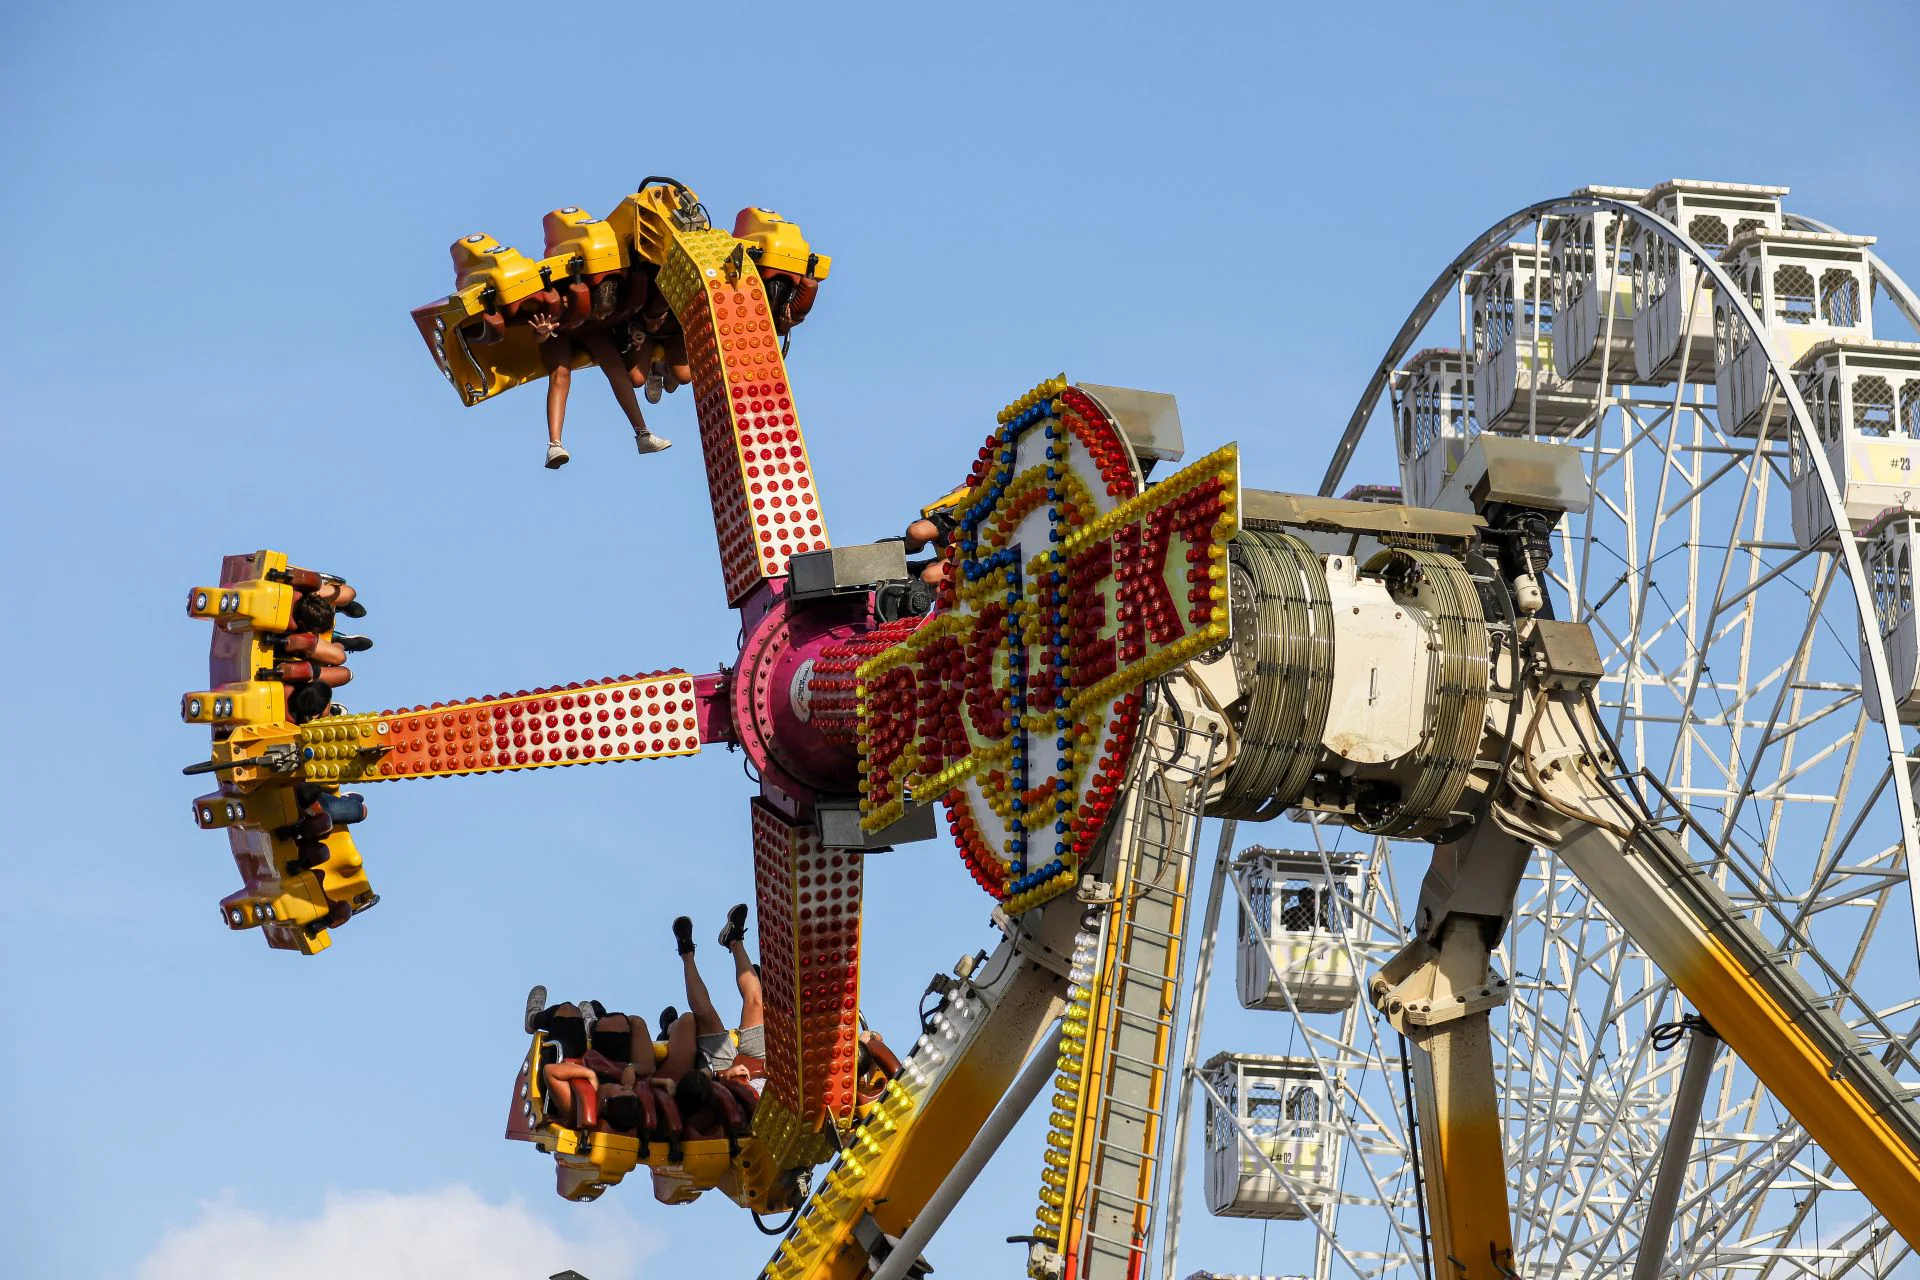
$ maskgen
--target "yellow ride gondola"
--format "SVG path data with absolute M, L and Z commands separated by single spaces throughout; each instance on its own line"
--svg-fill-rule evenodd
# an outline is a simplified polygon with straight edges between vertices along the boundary
M 734 1202 L 760 1213 L 781 1213 L 792 1207 L 796 1185 L 791 1178 L 782 1178 L 762 1143 L 752 1134 L 753 1090 L 729 1081 L 715 1081 L 716 1124 L 703 1125 L 681 1113 L 670 1087 L 646 1077 L 629 1086 L 603 1085 L 599 1091 L 571 1090 L 571 1108 L 561 1106 L 547 1085 L 544 1069 L 563 1061 L 559 1046 L 542 1032 L 534 1032 L 528 1054 L 518 1070 L 505 1137 L 527 1142 L 555 1157 L 557 1194 L 571 1201 L 591 1201 L 643 1165 L 651 1171 L 655 1199 L 666 1204 L 688 1203 L 715 1188 Z M 634 1098 L 622 1124 L 602 1093 Z
M 451 244 L 455 291 L 411 311 L 412 319 L 440 369 L 467 405 L 477 404 L 509 389 L 547 376 L 538 336 L 525 321 L 534 316 L 556 316 L 562 334 L 586 325 L 634 325 L 638 336 L 652 345 L 646 364 L 666 360 L 677 347 L 678 325 L 655 283 L 670 250 L 672 231 L 706 227 L 708 217 L 693 192 L 673 180 L 651 178 L 601 220 L 573 205 L 550 211 L 544 218 L 544 253 L 536 260 L 484 233 L 469 234 Z M 805 319 L 832 260 L 813 251 L 796 225 L 768 209 L 742 209 L 734 229 L 742 256 L 752 259 L 765 279 L 781 333 Z M 591 361 L 583 350 L 575 350 L 571 364 L 578 369 Z

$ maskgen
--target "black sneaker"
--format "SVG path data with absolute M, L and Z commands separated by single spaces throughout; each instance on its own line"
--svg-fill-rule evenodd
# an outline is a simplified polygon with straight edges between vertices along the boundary
M 675 1006 L 670 1004 L 661 1010 L 657 1026 L 658 1034 L 664 1037 L 668 1029 L 677 1019 L 680 1015 Z
M 747 932 L 748 904 L 740 903 L 732 907 L 728 913 L 727 922 L 719 934 L 719 945 L 724 948 L 730 948 L 734 943 L 744 940 Z
M 679 916 L 674 919 L 671 926 L 677 947 L 677 953 L 682 956 L 695 952 L 695 945 L 692 939 L 692 922 L 689 916 Z
M 533 1034 L 537 1029 L 535 1023 L 539 1015 L 547 1006 L 548 993 L 544 985 L 535 985 L 530 990 L 526 999 L 523 1027 L 528 1034 Z

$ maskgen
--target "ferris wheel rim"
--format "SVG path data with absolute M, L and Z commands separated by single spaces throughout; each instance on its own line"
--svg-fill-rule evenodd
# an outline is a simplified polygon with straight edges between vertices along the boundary
M 1832 467 L 1812 425 L 1810 411 L 1786 361 L 1745 293 L 1724 266 L 1689 235 L 1647 207 L 1609 196 L 1573 194 L 1535 202 L 1497 221 L 1452 259 L 1419 299 L 1375 369 L 1335 449 L 1318 492 L 1329 497 L 1342 479 L 1388 384 L 1388 380 L 1467 271 L 1519 229 L 1549 217 L 1604 212 L 1625 218 L 1655 233 L 1686 255 L 1728 304 L 1762 353 L 1787 410 L 1787 425 L 1816 479 L 1835 531 L 1852 529 Z M 1836 536 L 1837 556 L 1850 581 L 1865 665 L 1871 668 L 1880 729 L 1885 735 L 1890 778 L 1908 881 L 1907 897 L 1920 961 L 1920 886 L 1915 886 L 1913 870 L 1920 865 L 1920 818 L 1916 817 L 1905 728 L 1898 717 L 1883 637 L 1875 624 L 1871 584 L 1855 536 Z M 1866 255 L 1873 273 L 1906 318 L 1920 329 L 1920 297 L 1870 249 Z M 1787 218 L 1805 229 L 1833 233 L 1831 226 L 1797 214 Z M 1606 387 L 1597 392 L 1604 403 Z

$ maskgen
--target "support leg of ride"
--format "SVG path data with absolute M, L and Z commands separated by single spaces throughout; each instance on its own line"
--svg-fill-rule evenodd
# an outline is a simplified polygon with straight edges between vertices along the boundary
M 1006 942 L 975 971 L 992 979 L 991 1007 L 983 1027 L 925 1103 L 903 1142 L 886 1184 L 869 1188 L 876 1198 L 870 1212 L 884 1232 L 904 1239 L 964 1153 L 971 1137 L 980 1132 L 1034 1050 L 1064 1010 L 1065 976 Z M 1081 908 L 1071 896 L 1040 908 L 1066 921 L 1059 942 L 1070 952 L 1073 922 Z M 860 1271 L 837 1262 L 832 1280 L 849 1280 Z M 1034 933 L 1052 937 L 1042 926 Z
M 1704 1021 L 1689 1019 L 1694 1024 L 1687 1036 L 1686 1054 L 1654 1186 L 1640 1240 L 1631 1280 L 1656 1280 L 1666 1263 L 1677 1206 L 1685 1181 L 1686 1170 L 1721 1040 Z
M 1375 1001 L 1412 1047 L 1422 1176 L 1427 1190 L 1434 1275 L 1448 1280 L 1505 1280 L 1512 1275 L 1513 1250 L 1489 1011 L 1505 999 L 1505 987 L 1491 979 L 1489 934 L 1497 931 L 1497 922 L 1481 916 L 1453 915 L 1442 924 L 1437 945 L 1416 938 L 1384 965 L 1372 988 Z
M 873 1275 L 873 1280 L 908 1280 L 925 1247 L 1053 1076 L 1058 1058 L 1062 1024 L 1057 1024 L 1029 1058 L 1026 1067 L 917 1215 Z

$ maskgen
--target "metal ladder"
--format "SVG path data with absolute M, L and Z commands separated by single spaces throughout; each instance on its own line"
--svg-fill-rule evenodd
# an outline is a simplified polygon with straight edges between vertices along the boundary
M 1176 1011 L 1179 1007 L 1184 939 L 1206 780 L 1221 743 L 1214 731 L 1163 717 L 1153 717 L 1140 772 L 1115 835 L 1106 876 L 1112 892 L 1092 1021 L 1096 1032 L 1079 1162 L 1082 1181 L 1064 1239 L 1075 1280 L 1135 1280 L 1145 1272 L 1157 1191 Z

